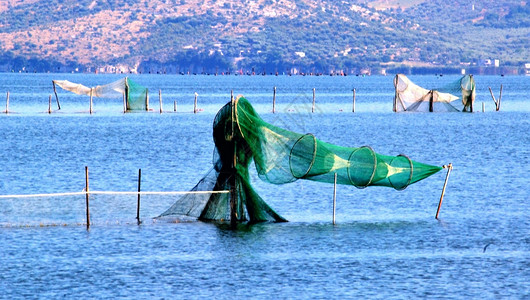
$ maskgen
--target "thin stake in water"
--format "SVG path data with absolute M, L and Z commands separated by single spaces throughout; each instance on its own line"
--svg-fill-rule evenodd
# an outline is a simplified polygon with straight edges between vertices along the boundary
M 137 216 L 136 218 L 139 226 L 141 224 L 140 215 L 140 201 L 141 193 L 140 195 L 141 187 L 141 169 L 139 169 L 138 178 L 138 188 L 137 205 Z
M 448 170 L 443 187 L 440 199 L 437 210 L 435 218 L 438 219 L 442 203 L 446 188 L 449 176 L 452 169 L 453 168 L 452 163 L 447 164 L 449 165 L 444 165 L 443 168 L 448 168 Z
M 90 100 L 89 109 L 89 113 L 92 114 L 93 110 L 93 88 L 90 88 Z
M 55 81 L 52 80 L 54 95 L 55 93 L 56 101 L 58 106 L 58 110 L 60 110 L 61 109 L 57 93 L 56 88 L 56 86 Z
M 162 100 L 161 89 L 159 89 L 159 104 L 160 108 L 159 112 L 162 113 L 163 111 L 163 105 Z
M 86 196 L 86 214 L 87 230 L 89 229 L 90 225 L 90 219 L 89 200 L 89 177 L 88 166 L 85 166 L 85 174 L 86 184 L 85 188 Z
M 193 112 L 196 113 L 197 113 L 197 101 L 198 93 L 195 92 L 194 105 L 194 107 Z
M 10 95 L 9 91 L 7 91 L 6 102 L 6 108 L 5 113 L 8 114 L 9 112 L 9 101 Z
M 312 113 L 314 113 L 315 107 L 315 88 L 313 88 L 313 94 L 312 109 Z
M 356 90 L 357 89 L 353 88 L 353 99 L 352 112 L 355 112 L 356 96 Z
M 276 95 L 276 86 L 274 86 L 273 91 L 273 98 L 272 109 L 272 113 L 275 113 L 275 109 Z
M 336 223 L 336 199 L 337 181 L 337 173 L 335 173 L 334 176 L 334 181 L 333 198 L 333 217 L 332 222 L 334 226 Z

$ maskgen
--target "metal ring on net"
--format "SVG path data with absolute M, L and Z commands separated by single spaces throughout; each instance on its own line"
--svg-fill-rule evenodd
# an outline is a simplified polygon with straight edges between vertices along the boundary
M 392 162 L 393 164 L 394 160 L 398 159 L 401 157 L 402 157 L 406 158 L 409 164 L 410 168 L 410 173 L 409 177 L 405 185 L 399 186 L 399 187 L 392 182 L 392 176 L 389 176 L 388 179 L 393 188 L 397 190 L 404 190 L 410 183 L 413 177 L 413 163 L 411 159 L 407 156 L 403 154 L 399 154 L 399 155 L 393 158 L 392 159 L 389 163 L 389 165 L 393 167 Z
M 376 170 L 377 166 L 377 159 L 375 151 L 369 146 L 362 146 L 351 153 L 348 159 L 349 166 L 348 166 L 347 170 L 348 178 L 351 184 L 358 188 L 365 188 L 370 185 L 375 175 Z M 366 183 L 360 184 L 355 183 L 351 175 L 351 167 L 353 166 L 353 162 L 352 159 L 357 152 L 362 151 L 366 149 L 369 151 L 373 158 L 372 169 L 372 173 L 369 179 Z
M 300 137 L 293 145 L 290 152 L 289 157 L 289 165 L 291 173 L 295 178 L 299 179 L 304 177 L 309 174 L 310 171 L 314 164 L 316 159 L 317 145 L 317 140 L 316 138 L 313 134 L 309 133 Z M 293 169 L 293 152 L 298 144 L 302 142 L 306 137 L 311 137 L 313 140 L 313 151 L 311 161 L 307 169 L 304 173 L 300 175 L 295 173 Z

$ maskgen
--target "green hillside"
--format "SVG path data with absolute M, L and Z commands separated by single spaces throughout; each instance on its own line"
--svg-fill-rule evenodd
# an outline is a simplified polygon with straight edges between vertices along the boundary
M 519 0 L 493 1 L 432 0 L 428 1 L 415 0 L 341 1 L 289 0 L 229 1 L 217 0 L 196 1 L 188 0 L 133 0 L 125 2 L 116 0 L 84 0 L 74 1 L 44 0 L 19 0 L 0 3 L 0 70 L 50 71 L 87 70 L 113 70 L 147 72 L 233 72 L 239 70 L 247 72 L 265 73 L 298 71 L 308 73 L 344 72 L 348 73 L 375 72 L 382 70 L 423 69 L 427 71 L 446 70 L 488 66 L 490 60 L 499 60 L 500 66 L 517 70 L 529 61 L 530 6 Z

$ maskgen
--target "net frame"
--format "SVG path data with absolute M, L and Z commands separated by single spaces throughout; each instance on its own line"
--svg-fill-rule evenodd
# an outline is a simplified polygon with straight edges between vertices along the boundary
M 289 165 L 292 175 L 297 179 L 303 178 L 309 174 L 315 162 L 317 153 L 317 141 L 316 137 L 312 134 L 308 133 L 308 134 L 301 136 L 294 144 L 291 149 L 289 156 Z M 293 153 L 296 148 L 296 145 L 300 143 L 305 137 L 311 137 L 313 142 L 313 148 L 314 148 L 310 162 L 306 172 L 304 174 L 297 176 L 294 171 L 293 168 L 294 163 L 293 162 L 293 157 L 297 157 Z
M 377 163 L 377 158 L 374 150 L 369 146 L 362 146 L 362 147 L 355 149 L 352 151 L 348 160 L 349 165 L 347 169 L 348 179 L 350 180 L 351 184 L 358 188 L 363 189 L 369 186 L 372 182 L 375 176 Z M 351 170 L 352 166 L 356 165 L 358 163 L 355 163 L 353 159 L 355 156 L 355 154 L 364 151 L 365 149 L 369 152 L 373 159 L 371 175 L 367 178 L 370 178 L 365 182 L 367 183 L 361 184 L 357 183 L 352 177 Z
M 392 159 L 389 164 L 394 167 L 393 163 L 403 157 L 406 159 L 409 165 L 410 169 L 410 173 L 409 178 L 406 182 L 406 183 L 400 186 L 398 186 L 392 182 L 392 176 L 389 176 L 388 179 L 394 189 L 399 190 L 404 190 L 411 182 L 413 177 L 414 171 L 414 165 L 412 161 L 408 156 L 403 154 L 399 154 L 399 155 Z

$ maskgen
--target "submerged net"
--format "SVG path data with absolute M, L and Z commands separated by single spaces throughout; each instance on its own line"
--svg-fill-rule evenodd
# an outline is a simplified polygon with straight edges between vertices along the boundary
M 63 193 L 14 195 L 0 195 L 0 229 L 6 227 L 34 227 L 57 226 L 72 226 L 87 225 L 87 209 L 86 196 L 81 192 L 67 192 Z M 137 223 L 139 217 L 144 224 L 175 202 L 173 196 L 164 195 L 165 192 L 158 193 L 154 192 L 150 194 L 144 192 L 141 198 L 141 210 L 137 210 L 137 196 L 132 192 L 105 192 L 101 193 L 91 190 L 89 210 L 91 226 L 125 224 Z
M 127 110 L 149 110 L 149 104 L 148 89 L 126 77 L 111 83 L 90 88 L 78 83 L 74 83 L 67 80 L 53 80 L 54 85 L 58 86 L 65 90 L 81 95 L 91 96 L 99 98 L 123 98 L 125 94 Z
M 473 111 L 473 103 L 475 99 L 475 82 L 472 75 L 466 75 L 457 80 L 442 87 L 429 90 L 421 87 L 415 84 L 403 74 L 398 74 L 394 79 L 395 92 L 393 112 L 444 112 Z M 455 100 L 461 99 L 460 102 Z
M 251 186 L 248 168 L 253 159 L 259 176 L 264 181 L 275 184 L 283 184 L 302 179 L 333 183 L 337 173 L 337 183 L 355 186 L 359 188 L 370 186 L 386 186 L 400 190 L 441 170 L 441 167 L 433 166 L 416 162 L 403 155 L 395 156 L 388 156 L 377 154 L 369 147 L 352 148 L 338 146 L 320 141 L 311 134 L 300 134 L 277 127 L 262 120 L 248 101 L 241 96 L 233 104 L 228 103 L 216 115 L 213 126 L 213 137 L 216 148 L 214 152 L 214 167 L 208 173 L 193 189 L 193 191 L 211 191 L 230 190 L 229 194 L 189 194 L 179 199 L 159 217 L 180 216 L 184 215 L 202 220 L 224 220 L 234 222 L 286 221 L 264 202 Z

